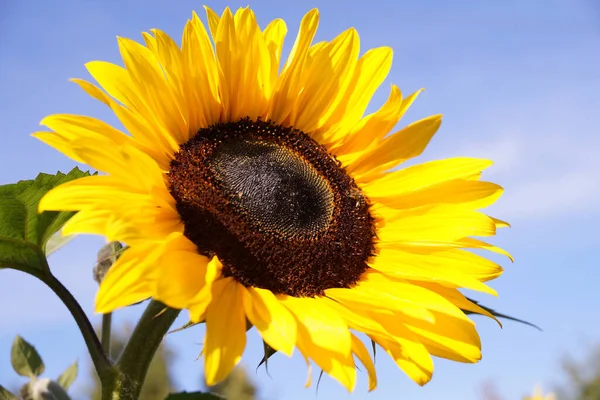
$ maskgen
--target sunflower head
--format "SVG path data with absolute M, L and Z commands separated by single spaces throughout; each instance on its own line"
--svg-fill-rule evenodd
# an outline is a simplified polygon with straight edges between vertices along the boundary
M 184 233 L 197 247 L 199 252 L 209 257 L 217 256 L 223 264 L 222 273 L 247 287 L 259 287 L 277 294 L 285 294 L 298 297 L 313 297 L 332 287 L 348 287 L 357 282 L 368 267 L 367 259 L 374 254 L 375 228 L 367 200 L 353 180 L 327 150 L 303 132 L 260 120 L 253 121 L 246 118 L 240 121 L 218 124 L 199 130 L 198 134 L 183 145 L 171 163 L 167 179 L 185 228 Z
M 119 37 L 123 66 L 97 61 L 85 65 L 100 87 L 82 80 L 74 79 L 87 93 L 110 107 L 128 131 L 120 131 L 94 118 L 69 114 L 51 115 L 41 122 L 51 129 L 34 135 L 65 154 L 102 172 L 58 187 L 41 200 L 40 210 L 78 210 L 62 232 L 99 234 L 129 246 L 103 279 L 96 300 L 96 311 L 105 313 L 152 296 L 172 307 L 189 310 L 192 322 L 207 322 L 204 355 L 207 385 L 221 381 L 240 360 L 245 347 L 247 322 L 255 327 L 269 346 L 288 355 L 297 347 L 309 365 L 314 363 L 350 390 L 355 386 L 357 360 L 367 368 L 370 390 L 376 386 L 376 373 L 371 356 L 356 331 L 381 346 L 414 381 L 423 385 L 432 377 L 432 355 L 462 362 L 475 362 L 481 358 L 479 335 L 464 311 L 490 314 L 464 297 L 459 289 L 465 288 L 496 294 L 484 283 L 499 276 L 503 268 L 469 249 L 483 249 L 507 255 L 503 250 L 473 237 L 491 236 L 506 223 L 477 211 L 493 203 L 503 191 L 499 186 L 479 179 L 490 161 L 467 158 L 438 160 L 398 170 L 402 163 L 421 154 L 440 125 L 442 116 L 434 115 L 393 131 L 420 91 L 405 97 L 395 85 L 383 107 L 365 115 L 370 99 L 391 69 L 392 50 L 383 46 L 359 55 L 359 36 L 353 28 L 328 41 L 312 44 L 318 24 L 318 10 L 311 10 L 304 17 L 287 61 L 280 63 L 286 28 L 284 21 L 276 19 L 261 29 L 251 9 L 225 10 L 220 16 L 206 7 L 208 30 L 195 12 L 185 27 L 180 45 L 159 29 L 143 34 L 144 44 Z

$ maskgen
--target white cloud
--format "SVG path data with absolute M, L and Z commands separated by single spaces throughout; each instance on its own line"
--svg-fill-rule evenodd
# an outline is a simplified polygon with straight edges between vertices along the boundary
M 556 177 L 537 180 L 534 178 L 531 182 L 518 185 L 505 193 L 504 197 L 496 208 L 506 217 L 524 219 L 539 218 L 595 212 L 600 196 L 600 187 L 597 176 L 589 171 L 571 171 Z
M 566 134 L 541 136 L 524 133 L 508 133 L 484 142 L 470 143 L 460 153 L 472 156 L 489 158 L 496 163 L 484 176 L 505 186 L 505 194 L 494 208 L 494 212 L 501 214 L 503 218 L 532 219 L 598 212 L 597 204 L 600 204 L 600 179 L 597 175 L 600 171 L 600 139 L 580 136 L 575 140 Z

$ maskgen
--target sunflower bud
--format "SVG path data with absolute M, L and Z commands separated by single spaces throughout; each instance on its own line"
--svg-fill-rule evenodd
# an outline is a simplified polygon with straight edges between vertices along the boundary
M 106 274 L 110 268 L 116 261 L 120 256 L 124 250 L 124 246 L 120 242 L 112 241 L 103 246 L 97 253 L 97 262 L 93 270 L 94 280 L 100 284 Z

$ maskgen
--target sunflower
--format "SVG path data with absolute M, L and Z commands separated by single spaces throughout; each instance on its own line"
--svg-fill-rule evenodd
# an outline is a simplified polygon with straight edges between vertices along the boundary
M 531 396 L 527 396 L 522 400 L 554 400 L 557 398 L 556 397 L 553 393 L 549 393 L 545 395 L 541 387 L 542 386 L 536 386 L 532 395 Z
M 480 180 L 481 172 L 492 164 L 487 160 L 468 158 L 444 159 L 397 169 L 400 164 L 421 154 L 440 125 L 441 115 L 434 115 L 391 132 L 420 92 L 404 97 L 398 87 L 392 86 L 388 99 L 376 112 L 364 115 L 371 98 L 390 70 L 393 50 L 386 47 L 371 49 L 359 57 L 359 35 L 350 28 L 329 42 L 312 43 L 320 17 L 316 8 L 303 16 L 293 48 L 283 66 L 279 67 L 287 25 L 278 18 L 261 30 L 251 9 L 225 10 L 220 17 L 207 7 L 208 32 L 195 12 L 185 26 L 180 47 L 160 29 L 142 34 L 146 45 L 124 38 L 117 39 L 125 67 L 96 60 L 85 65 L 100 87 L 78 78 L 73 80 L 89 94 L 112 109 L 129 134 L 91 117 L 66 114 L 48 116 L 40 122 L 51 130 L 33 135 L 73 159 L 104 173 L 63 184 L 42 199 L 40 210 L 78 210 L 63 230 L 64 234 L 96 233 L 130 246 L 104 278 L 96 298 L 96 312 L 105 313 L 151 297 L 175 308 L 189 310 L 191 321 L 207 323 L 203 354 L 208 386 L 223 380 L 241 358 L 246 342 L 246 329 L 248 321 L 274 350 L 290 355 L 297 347 L 309 366 L 315 364 L 351 391 L 356 381 L 356 361 L 367 367 L 370 390 L 376 386 L 375 367 L 363 341 L 368 338 L 385 350 L 409 377 L 421 385 L 431 380 L 434 356 L 471 364 L 481 359 L 481 343 L 474 324 L 464 312 L 488 313 L 464 297 L 461 288 L 496 294 L 485 282 L 500 276 L 503 268 L 469 249 L 482 249 L 507 255 L 503 250 L 470 236 L 491 237 L 505 223 L 476 211 L 493 203 L 503 191 L 498 185 Z

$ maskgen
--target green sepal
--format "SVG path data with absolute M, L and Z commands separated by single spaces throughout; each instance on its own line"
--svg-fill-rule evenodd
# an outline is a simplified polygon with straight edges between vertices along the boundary
M 265 342 L 263 340 L 263 348 L 264 354 L 262 359 L 259 363 L 256 368 L 258 371 L 258 369 L 261 365 L 265 364 L 265 368 L 268 375 L 268 359 L 278 351 L 274 349 Z
M 376 353 L 377 349 L 376 345 L 377 345 L 375 341 L 371 339 L 371 343 L 373 354 L 373 361 L 375 364 L 376 360 Z
M 181 326 L 181 327 L 171 330 L 166 334 L 170 334 L 174 333 L 179 332 L 192 327 L 201 323 L 197 323 L 190 321 L 188 321 L 188 322 Z
M 542 332 L 542 329 L 536 325 L 530 322 L 498 312 L 481 304 L 477 301 L 469 298 L 466 299 L 476 304 L 491 314 L 495 317 L 498 318 L 509 320 L 527 325 L 536 329 Z M 473 311 L 465 310 L 461 310 L 466 314 L 479 314 Z

